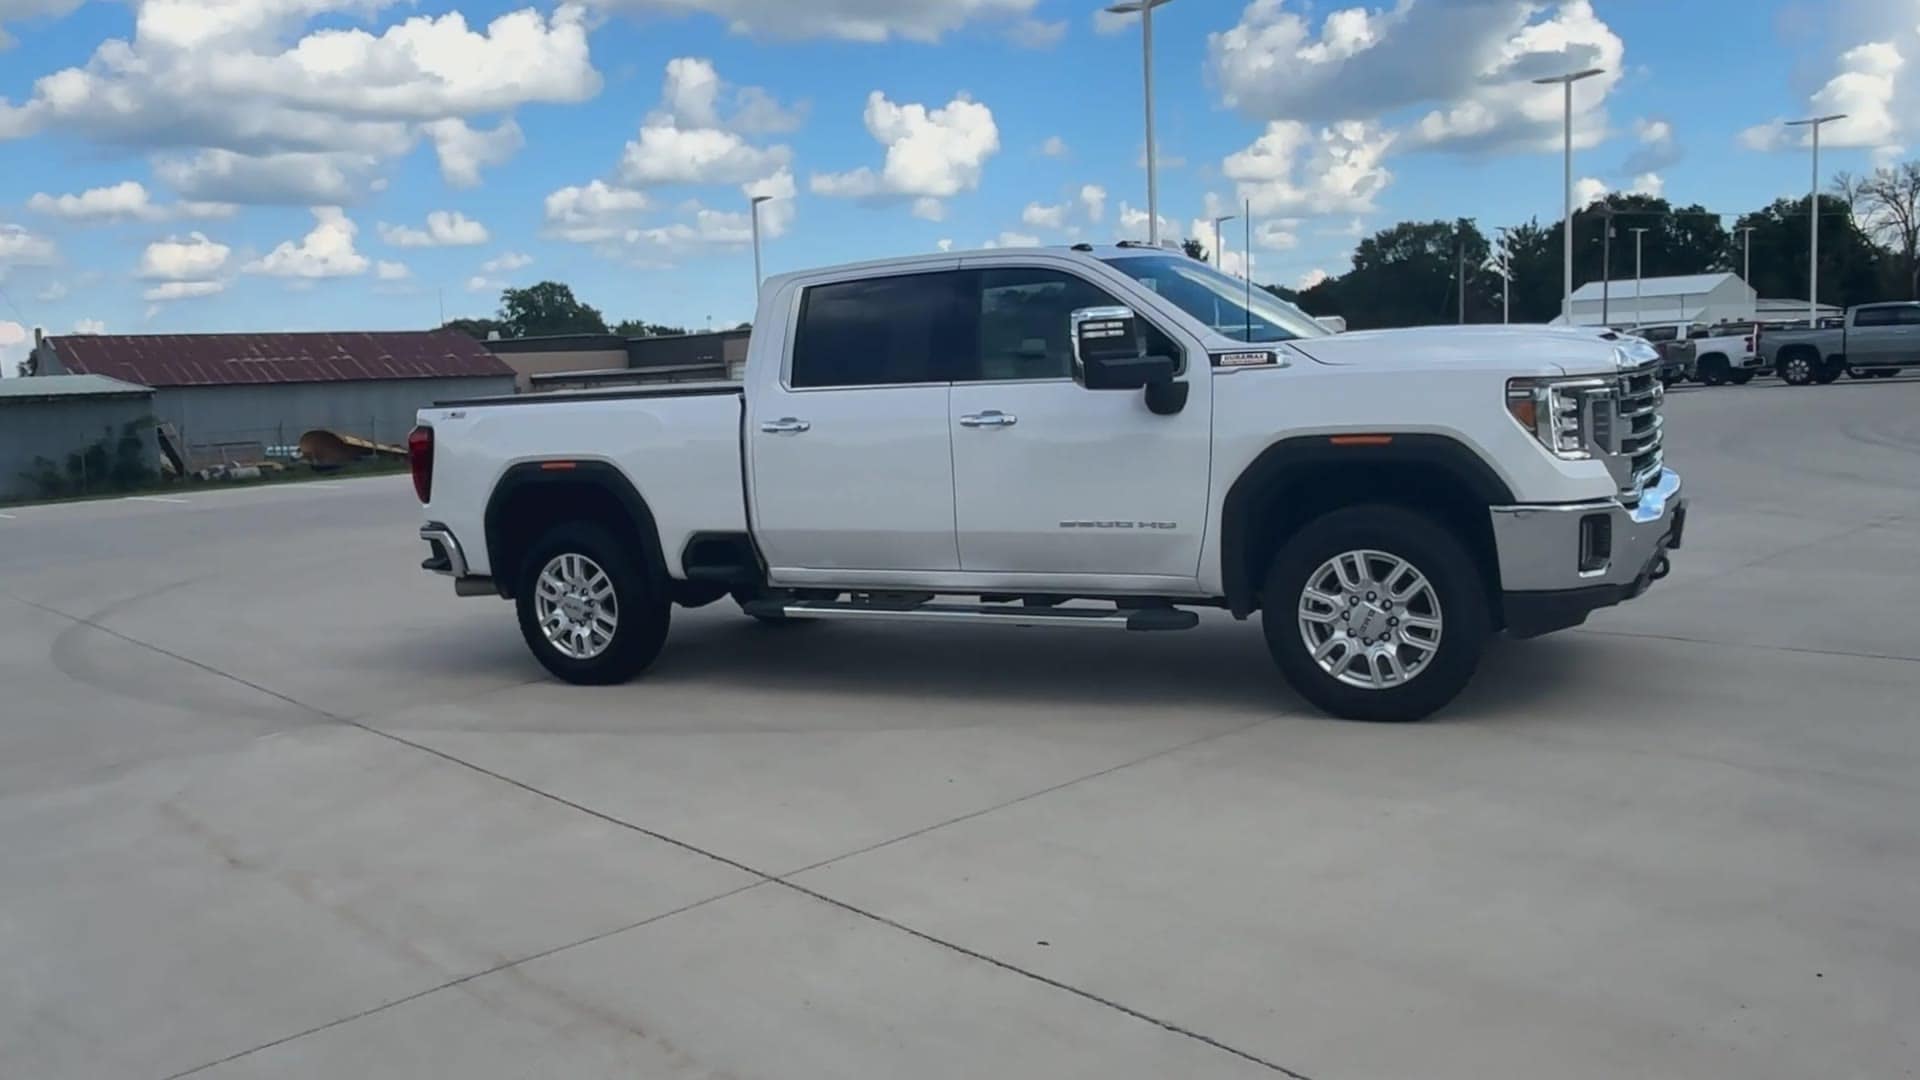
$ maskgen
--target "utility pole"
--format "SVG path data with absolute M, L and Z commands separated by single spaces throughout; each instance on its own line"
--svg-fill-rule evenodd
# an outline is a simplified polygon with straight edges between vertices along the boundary
M 1846 114 L 1831 114 L 1824 116 L 1787 122 L 1786 127 L 1806 126 L 1811 128 L 1812 174 L 1809 208 L 1810 226 L 1810 268 L 1808 323 L 1810 329 L 1818 326 L 1818 312 L 1819 302 L 1817 297 L 1819 240 L 1818 234 L 1820 183 L 1819 162 L 1820 128 L 1823 124 L 1846 118 Z
M 1614 209 L 1611 203 L 1605 203 L 1602 210 L 1603 230 L 1603 289 L 1602 294 L 1603 302 L 1602 325 L 1610 325 L 1610 300 L 1611 288 L 1610 265 L 1611 240 L 1614 234 L 1613 218 Z
M 1498 229 L 1500 238 L 1499 265 L 1503 284 L 1502 293 L 1502 322 L 1505 326 L 1510 323 L 1510 290 L 1512 269 L 1510 250 L 1508 246 L 1508 228 L 1503 226 Z
M 1224 244 L 1222 226 L 1224 222 L 1235 219 L 1238 215 L 1227 214 L 1214 217 L 1213 222 L 1216 235 L 1216 244 L 1214 254 L 1214 265 L 1224 273 Z
M 1635 248 L 1636 286 L 1635 292 L 1634 321 L 1637 327 L 1642 321 L 1641 303 L 1642 295 L 1642 241 L 1645 232 L 1650 230 L 1646 227 L 1637 227 L 1630 230 L 1634 233 Z
M 760 226 L 760 205 L 773 197 L 766 195 L 750 196 L 750 207 L 754 272 L 754 301 L 757 305 L 760 288 L 764 280 L 762 271 Z
M 1750 303 L 1750 318 L 1757 319 L 1757 293 L 1752 286 L 1750 273 L 1751 259 L 1751 236 L 1754 227 L 1746 227 L 1739 230 L 1743 236 L 1743 266 L 1742 281 L 1754 299 Z
M 1464 244 L 1465 238 L 1463 229 L 1456 227 L 1456 260 L 1457 324 L 1465 325 L 1465 309 Z

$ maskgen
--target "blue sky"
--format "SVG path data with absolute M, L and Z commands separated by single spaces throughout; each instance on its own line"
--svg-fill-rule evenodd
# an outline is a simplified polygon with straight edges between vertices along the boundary
M 746 196 L 764 192 L 767 271 L 924 250 L 1145 235 L 1139 27 L 1080 0 L 636 0 L 527 5 L 436 0 L 0 0 L 0 354 L 17 359 L 29 326 L 121 332 L 430 327 L 441 316 L 491 314 L 501 286 L 560 279 L 613 318 L 727 326 L 752 314 Z M 1559 213 L 1559 98 L 1527 78 L 1578 63 L 1609 69 L 1579 89 L 1577 127 L 1582 191 L 1638 188 L 1734 214 L 1807 187 L 1807 153 L 1772 122 L 1816 110 L 1854 116 L 1828 130 L 1823 172 L 1900 159 L 1920 104 L 1920 0 L 1686 1 L 1377 0 L 1357 6 L 1289 0 L 1178 0 L 1155 13 L 1162 216 L 1170 235 L 1192 235 L 1207 216 L 1255 202 L 1255 278 L 1292 284 L 1345 267 L 1357 236 L 1402 219 L 1473 216 L 1488 226 Z M 1237 222 L 1228 239 L 1230 270 L 1245 247 Z

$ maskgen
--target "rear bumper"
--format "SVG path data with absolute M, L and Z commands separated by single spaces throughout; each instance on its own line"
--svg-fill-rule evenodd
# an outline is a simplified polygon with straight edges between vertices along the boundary
M 472 575 L 463 549 L 449 528 L 439 522 L 429 522 L 420 529 L 420 538 L 429 545 L 429 555 L 421 564 L 422 569 L 453 578 L 456 595 L 463 596 L 498 595 L 498 590 L 492 577 Z
M 1506 626 L 1513 636 L 1529 637 L 1580 624 L 1591 611 L 1635 598 L 1669 571 L 1668 553 L 1682 545 L 1688 508 L 1679 474 L 1665 469 L 1632 507 L 1616 501 L 1571 504 L 1495 507 L 1491 513 L 1501 573 Z

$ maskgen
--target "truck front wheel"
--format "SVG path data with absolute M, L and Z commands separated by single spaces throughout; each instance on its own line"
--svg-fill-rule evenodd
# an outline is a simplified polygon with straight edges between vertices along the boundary
M 522 566 L 515 596 L 519 624 L 528 647 L 547 670 L 566 682 L 587 685 L 624 683 L 646 669 L 661 652 L 670 622 L 671 602 L 666 591 L 606 528 L 586 522 L 568 522 L 553 527 L 532 545 Z
M 1449 703 L 1470 681 L 1491 628 L 1486 591 L 1473 557 L 1449 529 L 1421 513 L 1392 505 L 1363 505 L 1330 512 L 1303 527 L 1275 554 L 1264 587 L 1262 623 L 1269 650 L 1294 689 L 1320 709 L 1343 718 L 1372 721 L 1419 721 Z

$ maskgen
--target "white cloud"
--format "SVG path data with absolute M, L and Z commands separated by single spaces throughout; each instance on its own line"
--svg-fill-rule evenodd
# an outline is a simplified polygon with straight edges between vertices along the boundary
M 1664 195 L 1664 180 L 1658 173 L 1650 171 L 1639 174 L 1633 178 L 1627 190 L 1631 194 L 1658 198 Z
M 251 204 L 301 203 L 328 204 L 348 201 L 368 184 L 367 176 L 378 163 L 378 157 L 355 153 L 290 153 L 246 155 L 223 149 L 206 149 L 187 157 L 163 156 L 155 160 L 155 171 L 168 186 L 189 199 Z
M 149 244 L 143 251 L 138 270 L 139 277 L 148 280 L 180 282 L 214 279 L 225 269 L 231 250 L 229 246 L 212 240 L 198 231 L 190 233 L 185 240 L 173 237 Z
M 481 170 L 506 163 L 525 146 L 525 136 L 516 121 L 509 117 L 489 131 L 477 130 L 460 118 L 451 117 L 423 124 L 423 131 L 433 144 L 444 181 L 455 187 L 473 187 L 481 183 Z
M 998 248 L 1028 248 L 1041 246 L 1041 240 L 1036 236 L 1009 231 L 1003 231 L 994 240 L 990 240 L 983 244 L 983 248 L 991 249 Z
M 522 253 L 509 251 L 486 261 L 481 264 L 480 269 L 483 273 L 504 273 L 521 269 L 531 264 L 534 260 L 532 256 Z
M 1229 245 L 1218 261 L 1218 268 L 1223 272 L 1232 276 L 1244 278 L 1257 271 L 1259 261 L 1257 256 L 1249 256 L 1244 252 L 1236 249 Z
M 1048 137 L 1042 144 L 1041 153 L 1046 156 L 1056 158 L 1066 157 L 1070 152 L 1069 147 L 1061 136 L 1056 134 Z
M 1275 120 L 1252 145 L 1227 157 L 1222 164 L 1223 175 L 1237 182 L 1238 200 L 1251 200 L 1253 212 L 1260 215 L 1299 213 L 1358 213 L 1373 210 L 1373 198 L 1391 182 L 1392 174 L 1382 162 L 1395 137 L 1373 125 L 1358 121 L 1342 121 L 1315 132 L 1298 121 Z
M 1263 250 L 1276 251 L 1292 250 L 1298 246 L 1299 240 L 1296 231 L 1301 222 L 1298 218 L 1270 219 L 1259 221 L 1254 228 L 1254 244 Z
M 869 96 L 864 116 L 867 131 L 886 148 L 885 163 L 878 174 L 867 166 L 840 174 L 815 174 L 809 183 L 814 194 L 861 198 L 905 197 L 946 198 L 977 188 L 986 160 L 999 150 L 998 130 L 990 108 L 961 95 L 933 111 L 918 103 L 897 105 L 876 89 Z
M 1895 109 L 1899 75 L 1907 63 L 1895 41 L 1876 41 L 1853 47 L 1837 58 L 1840 71 L 1809 97 L 1808 116 L 1845 113 L 1847 118 L 1821 126 L 1822 146 L 1880 148 L 1890 146 L 1901 135 L 1901 110 Z M 1805 145 L 1811 140 L 1806 127 L 1788 128 L 1781 117 L 1771 123 L 1751 126 L 1740 133 L 1740 142 L 1753 150 L 1774 150 Z
M 1308 271 L 1297 280 L 1296 286 L 1298 290 L 1305 291 L 1329 279 L 1330 275 L 1324 269 L 1315 268 Z
M 735 91 L 735 110 L 728 122 L 733 129 L 749 134 L 768 134 L 792 132 L 803 126 L 810 107 L 805 102 L 785 106 L 762 88 L 755 86 L 744 86 Z
M 73 332 L 77 334 L 90 335 L 100 335 L 108 332 L 105 322 L 98 319 L 82 318 L 73 323 Z
M 868 43 L 884 42 L 896 37 L 930 43 L 974 20 L 1027 16 L 1039 0 L 800 0 L 597 0 L 602 6 L 645 13 L 661 12 L 679 14 L 702 12 L 722 18 L 735 33 L 792 38 L 821 37 Z
M 794 221 L 797 211 L 797 184 L 791 171 L 783 168 L 771 176 L 742 184 L 742 193 L 749 198 L 766 196 L 771 200 L 760 205 L 761 230 L 764 237 L 778 237 L 784 234 Z
M 77 223 L 97 223 L 123 221 L 159 221 L 175 217 L 198 218 L 230 217 L 238 210 L 232 204 L 200 202 L 181 202 L 169 206 L 155 203 L 145 186 L 137 181 L 128 180 L 104 187 L 89 189 L 77 194 L 53 195 L 37 192 L 26 203 L 32 211 Z
M 1014 23 L 1006 32 L 1008 40 L 1020 47 L 1030 49 L 1048 49 L 1057 45 L 1064 37 L 1068 28 L 1065 20 L 1050 22 L 1027 18 Z
M 470 292 L 498 292 L 507 288 L 504 282 L 479 275 L 470 276 L 465 284 L 465 289 Z
M 67 298 L 70 292 L 69 287 L 62 281 L 51 281 L 35 295 L 35 300 L 44 303 L 55 303 Z
M 366 272 L 370 261 L 353 249 L 357 227 L 338 207 L 314 207 L 315 227 L 297 243 L 290 241 L 283 242 L 265 256 L 246 265 L 243 269 L 248 272 L 289 278 L 314 279 L 356 275 Z
M 1608 186 L 1599 179 L 1592 177 L 1583 177 L 1576 181 L 1574 188 L 1574 203 L 1577 208 L 1585 207 L 1604 198 L 1609 192 Z
M 142 292 L 142 299 L 153 303 L 209 296 L 222 292 L 226 286 L 225 280 L 208 280 L 204 281 L 166 281 L 148 288 Z
M 589 243 L 607 240 L 622 234 L 651 203 L 644 192 L 608 185 L 598 179 L 586 185 L 564 187 L 549 194 L 545 200 L 545 232 L 560 239 Z
M 377 231 L 382 241 L 396 247 L 474 246 L 486 243 L 491 235 L 482 223 L 468 218 L 459 211 L 435 210 L 427 215 L 425 229 L 393 225 L 383 222 L 378 224 Z
M 1108 193 L 1104 187 L 1094 184 L 1086 184 L 1081 187 L 1078 197 L 1090 222 L 1097 223 L 1103 219 Z
M 0 0 L 0 51 L 10 47 L 15 43 L 8 33 L 5 23 L 12 21 L 55 18 L 63 16 L 78 7 L 82 0 Z
M 1632 124 L 1636 147 L 1623 164 L 1622 171 L 1628 173 L 1647 173 L 1667 168 L 1681 161 L 1683 153 L 1676 140 L 1672 124 L 1667 120 L 1655 118 L 1639 118 Z
M 697 57 L 679 57 L 668 61 L 663 81 L 660 109 L 648 119 L 651 125 L 697 129 L 725 128 L 750 134 L 794 131 L 803 124 L 807 108 L 804 103 L 786 107 L 761 86 L 733 87 L 722 79 L 710 60 Z M 725 118 L 722 114 L 723 102 L 728 106 Z
M 787 165 L 792 156 L 787 146 L 755 147 L 738 134 L 715 128 L 683 128 L 651 121 L 642 127 L 637 140 L 628 142 L 616 174 L 623 183 L 638 186 L 665 184 L 738 183 L 769 174 Z
M 1605 131 L 1603 102 L 1622 76 L 1625 44 L 1593 11 L 1589 0 L 1566 0 L 1552 5 L 1526 0 L 1401 0 L 1389 9 L 1342 8 L 1326 14 L 1316 29 L 1307 17 L 1280 0 L 1252 0 L 1234 28 L 1209 35 L 1210 64 L 1227 104 L 1259 119 L 1307 123 L 1376 118 L 1395 109 L 1434 105 L 1409 134 L 1411 143 L 1473 149 L 1500 149 L 1543 144 L 1559 136 L 1562 122 L 1561 89 L 1531 85 L 1534 78 L 1585 67 L 1602 67 L 1608 73 L 1575 85 L 1576 130 L 1582 144 L 1596 143 Z
M 87 141 L 166 152 L 161 176 L 191 197 L 268 202 L 350 197 L 365 192 L 375 166 L 408 152 L 436 121 L 504 113 L 527 103 L 575 103 L 597 94 L 601 79 L 589 60 L 586 12 L 564 2 L 549 16 L 530 8 L 501 15 L 482 30 L 471 28 L 460 12 L 409 18 L 378 33 L 335 25 L 301 33 L 309 19 L 337 11 L 368 12 L 387 6 L 390 0 L 138 0 L 132 40 L 109 39 L 86 64 L 45 75 L 21 104 L 0 103 L 0 139 L 51 130 Z M 507 121 L 483 137 L 441 128 L 435 144 L 446 149 L 443 165 L 456 178 L 505 152 Z M 223 178 L 229 194 L 199 193 Z M 308 170 L 286 167 L 293 154 Z
M 375 266 L 377 280 L 388 281 L 404 280 L 412 276 L 409 268 L 403 263 L 395 261 L 379 260 Z
M 1096 33 L 1104 35 L 1116 34 L 1127 30 L 1140 21 L 1140 16 L 1136 13 L 1117 13 L 1106 10 L 1104 6 L 1092 13 L 1093 26 Z
M 1119 205 L 1118 221 L 1122 232 L 1123 239 L 1147 240 L 1149 216 L 1145 210 L 1132 207 L 1124 199 Z M 1177 224 L 1162 214 L 1159 219 L 1159 232 L 1163 242 L 1179 238 L 1179 230 Z
M 37 266 L 51 264 L 56 258 L 56 249 L 53 241 L 27 231 L 24 227 L 14 224 L 0 224 L 0 277 L 4 277 L 6 268 L 13 266 Z
M 1044 205 L 1031 201 L 1024 209 L 1021 218 L 1023 224 L 1033 228 L 1060 229 L 1065 227 L 1070 204 Z
M 31 350 L 31 332 L 23 324 L 9 320 L 0 319 L 0 377 L 15 377 L 18 365 L 24 361 Z
M 941 238 L 936 243 L 936 248 L 941 252 L 948 252 L 952 250 L 953 242 L 951 238 Z

